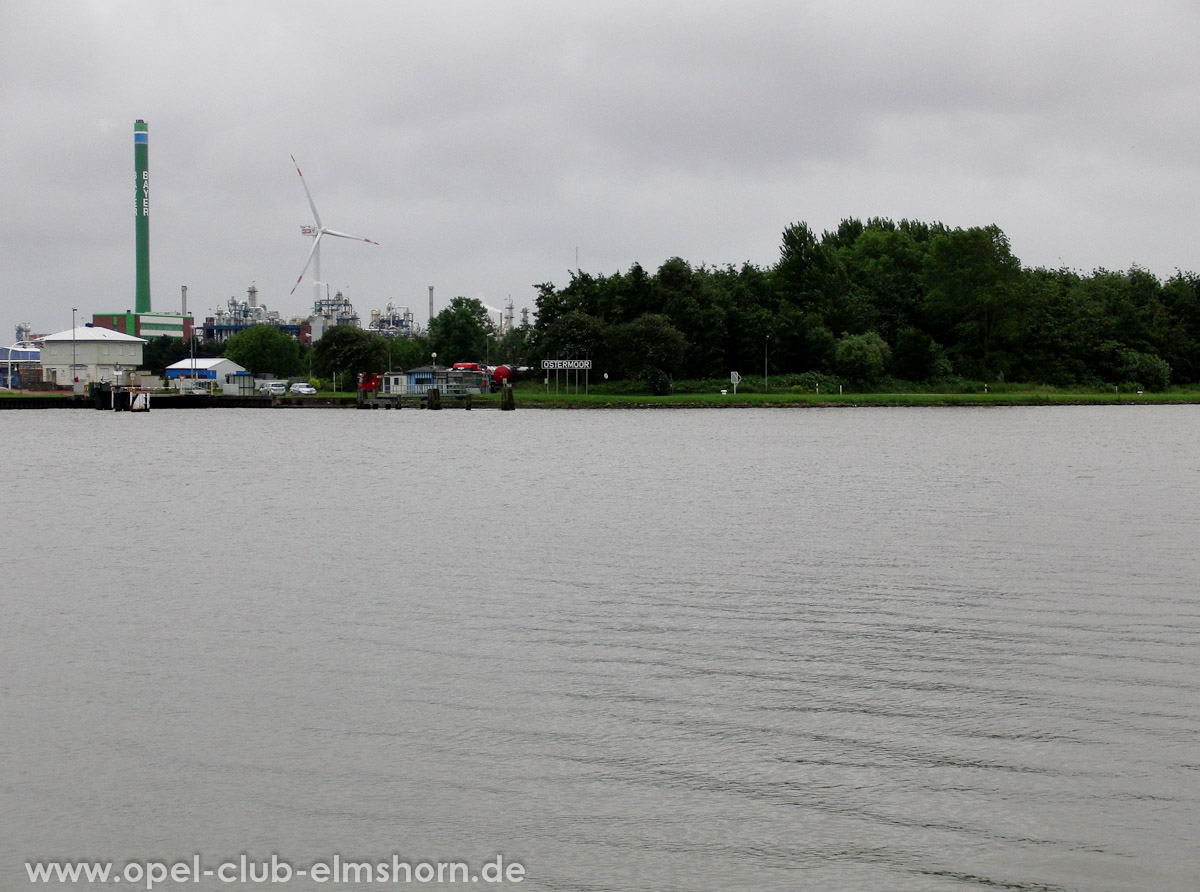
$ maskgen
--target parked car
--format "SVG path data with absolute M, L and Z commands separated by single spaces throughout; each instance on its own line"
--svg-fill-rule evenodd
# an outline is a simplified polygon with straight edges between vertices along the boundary
M 261 395 L 280 396 L 286 394 L 286 386 L 285 382 L 279 381 L 269 381 L 260 386 L 259 391 Z
M 313 395 L 317 394 L 317 389 L 305 382 L 296 382 L 291 385 L 290 390 L 291 394 L 306 395 Z

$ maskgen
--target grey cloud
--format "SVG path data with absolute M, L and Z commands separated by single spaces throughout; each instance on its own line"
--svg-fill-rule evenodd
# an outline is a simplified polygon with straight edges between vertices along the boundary
M 137 0 L 60 4 L 13 0 L 0 9 L 0 101 L 11 125 L 0 136 L 5 205 L 0 283 L 0 326 L 27 320 L 40 330 L 61 327 L 65 308 L 122 309 L 132 291 L 131 132 L 135 117 L 151 124 L 152 278 L 156 308 L 172 309 L 186 283 L 196 308 L 214 307 L 255 281 L 266 302 L 290 315 L 306 310 L 307 288 L 288 295 L 309 246 L 298 232 L 309 211 L 288 155 L 297 156 L 328 224 L 377 239 L 382 246 L 332 245 L 322 258 L 326 278 L 368 308 L 391 299 L 423 312 L 429 283 L 444 300 L 459 293 L 531 305 L 535 281 L 565 281 L 578 247 L 582 266 L 600 272 L 659 263 L 675 253 L 697 263 L 774 262 L 782 229 L 796 219 L 829 229 L 843 216 L 908 216 L 962 225 L 998 223 L 1026 264 L 1124 268 L 1137 262 L 1163 275 L 1196 265 L 1191 228 L 1199 181 L 1195 169 L 1198 12 L 1185 3 L 689 2 L 567 4 L 546 2 L 156 3 Z

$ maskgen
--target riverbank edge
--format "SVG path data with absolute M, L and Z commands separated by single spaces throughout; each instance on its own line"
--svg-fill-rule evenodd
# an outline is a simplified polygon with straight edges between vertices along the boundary
M 558 397 L 518 396 L 518 408 L 575 409 L 646 409 L 669 408 L 718 409 L 756 408 L 884 408 L 1048 406 L 1175 405 L 1200 405 L 1200 394 L 1075 394 L 1007 393 L 1003 394 L 900 394 L 788 395 L 776 397 L 766 394 L 743 398 L 678 395 L 659 397 L 613 396 Z
M 1056 394 L 1034 393 L 973 394 L 862 394 L 826 395 L 806 394 L 773 396 L 768 394 L 739 397 L 698 395 L 642 396 L 559 395 L 551 396 L 517 393 L 517 409 L 743 409 L 876 408 L 1058 406 L 1199 405 L 1200 394 Z M 163 397 L 156 403 L 159 408 L 266 408 L 289 409 L 358 409 L 354 397 L 322 397 L 285 399 L 253 398 Z M 73 408 L 93 408 L 91 401 L 74 400 L 70 395 L 59 396 L 15 394 L 0 396 L 0 409 Z M 499 396 L 474 396 L 470 407 L 477 409 L 499 409 Z M 452 401 L 447 401 L 446 408 L 456 407 Z

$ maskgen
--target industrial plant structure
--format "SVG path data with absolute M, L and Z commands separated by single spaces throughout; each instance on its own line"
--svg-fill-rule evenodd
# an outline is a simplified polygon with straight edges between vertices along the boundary
M 148 338 L 165 336 L 185 339 L 191 337 L 192 319 L 184 313 L 152 313 L 150 278 L 149 233 L 150 209 L 150 185 L 148 165 L 148 124 L 139 118 L 134 125 L 135 211 L 135 297 L 133 310 L 93 314 L 93 325 L 134 336 Z
M 187 286 L 181 288 L 180 312 L 154 312 L 151 293 L 149 233 L 150 219 L 150 184 L 148 154 L 148 123 L 141 118 L 134 122 L 135 222 L 135 280 L 132 307 L 118 311 L 93 313 L 90 328 L 109 330 L 136 339 L 148 340 L 164 336 L 184 340 L 197 336 L 209 341 L 223 342 L 238 332 L 257 325 L 271 325 L 287 333 L 309 347 L 334 326 L 364 327 L 358 312 L 340 290 L 330 297 L 327 286 L 320 280 L 320 242 L 326 236 L 376 243 L 371 240 L 324 227 L 303 174 L 295 165 L 313 216 L 313 224 L 302 227 L 302 232 L 314 241 L 296 284 L 311 270 L 314 293 L 312 310 L 309 316 L 286 318 L 259 301 L 257 286 L 250 285 L 245 301 L 232 297 L 199 325 L 187 308 Z M 386 337 L 414 337 L 421 333 L 410 309 L 388 302 L 383 310 L 371 309 L 366 329 Z M 52 364 L 56 381 L 64 384 L 74 379 L 70 368 Z M 433 318 L 433 286 L 429 287 L 430 314 Z M 506 319 L 511 325 L 511 301 Z

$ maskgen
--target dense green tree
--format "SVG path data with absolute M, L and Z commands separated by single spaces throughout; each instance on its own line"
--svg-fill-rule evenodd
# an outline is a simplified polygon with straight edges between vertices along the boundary
M 655 276 L 656 288 L 655 311 L 641 314 L 632 321 L 655 315 L 665 316 L 671 325 L 684 336 L 686 345 L 679 372 L 688 377 L 704 377 L 713 369 L 727 368 L 727 347 L 726 310 L 722 294 L 707 268 L 695 269 L 681 258 L 675 257 L 664 262 Z
M 1170 316 L 1171 324 L 1161 356 L 1171 364 L 1172 378 L 1179 383 L 1192 383 L 1200 381 L 1200 277 L 1192 273 L 1178 273 L 1163 285 L 1162 301 Z
M 1156 277 L 1143 270 L 1135 268 L 1127 272 L 1112 272 L 1100 269 L 1080 285 L 1089 296 L 1100 303 L 1109 328 L 1110 337 L 1124 346 L 1139 352 L 1155 354 L 1168 343 L 1171 324 L 1167 309 L 1162 298 L 1162 286 Z
M 166 335 L 148 339 L 143 351 L 142 367 L 158 375 L 164 375 L 166 367 L 194 355 L 198 358 L 205 357 L 214 357 L 222 355 L 222 346 L 215 342 L 196 339 L 194 344 L 180 338 L 173 338 Z
M 405 370 L 430 365 L 432 348 L 427 337 L 419 336 L 410 338 L 399 337 L 388 340 L 388 369 Z
M 256 325 L 234 334 L 225 342 L 223 355 L 242 366 L 255 375 L 271 374 L 285 377 L 301 373 L 302 367 L 300 345 L 296 339 L 276 326 L 268 325 Z
M 802 316 L 814 315 L 827 324 L 833 324 L 843 297 L 845 282 L 836 254 L 832 247 L 823 243 L 805 223 L 794 223 L 784 231 L 779 260 L 773 271 L 780 298 L 797 309 Z
M 814 313 L 784 327 L 784 331 L 792 333 L 796 351 L 796 358 L 788 370 L 826 372 L 832 369 L 835 358 L 837 340 L 832 332 Z M 781 338 L 779 343 L 783 343 L 785 339 Z
M 926 292 L 922 273 L 927 251 L 927 243 L 920 243 L 908 232 L 887 221 L 871 221 L 854 242 L 841 248 L 839 254 L 846 269 L 852 294 L 851 303 L 863 324 L 874 326 L 886 340 L 893 340 L 901 330 L 918 324 L 921 304 Z
M 434 317 L 429 326 L 429 339 L 431 350 L 437 352 L 439 365 L 450 365 L 456 362 L 486 362 L 490 338 L 494 333 L 494 327 L 484 305 L 478 299 L 459 296 L 452 299 L 449 305 Z
M 856 383 L 867 385 L 875 384 L 885 376 L 891 359 L 891 353 L 889 347 L 878 334 L 872 331 L 862 334 L 845 336 L 838 340 L 835 349 L 835 366 L 838 374 Z
M 388 363 L 388 340 L 379 334 L 348 325 L 340 325 L 328 330 L 314 346 L 312 355 L 314 372 L 322 378 L 332 378 L 336 375 L 339 380 L 339 387 L 349 390 L 355 388 L 358 374 L 384 372 Z
M 1171 371 L 1169 364 L 1157 355 L 1125 348 L 1118 352 L 1118 378 L 1120 382 L 1134 385 L 1145 390 L 1159 392 L 1166 390 L 1170 383 Z
M 497 344 L 496 354 L 493 358 L 496 364 L 505 364 L 511 367 L 525 367 L 532 364 L 535 351 L 535 330 L 531 325 L 515 326 L 506 331 Z
M 541 359 L 599 359 L 602 355 L 607 326 L 602 320 L 579 310 L 572 310 L 535 333 L 535 355 Z
M 190 355 L 188 351 L 184 340 L 180 338 L 172 338 L 165 335 L 148 340 L 143 349 L 142 367 L 158 375 L 164 375 L 166 367 Z
M 682 365 L 687 342 L 682 333 L 672 325 L 669 318 L 663 314 L 646 314 L 631 322 L 620 325 L 612 333 L 614 355 L 620 358 L 616 368 L 619 376 L 661 381 L 661 375 L 674 376 Z
M 615 323 L 631 321 L 639 316 L 658 311 L 656 283 L 639 264 L 634 263 L 627 274 L 622 277 L 618 294 L 617 312 L 611 320 Z
M 1003 363 L 993 354 L 1006 346 L 1004 339 L 1018 309 L 1016 285 L 1020 274 L 1020 263 L 1011 253 L 1007 237 L 995 226 L 947 231 L 932 240 L 925 264 L 925 273 L 928 289 L 926 311 L 938 340 L 958 346 L 961 368 L 971 375 L 985 378 L 1004 370 Z
M 892 352 L 894 371 L 897 377 L 907 380 L 921 382 L 944 376 L 950 373 L 949 364 L 937 342 L 927 333 L 914 327 L 908 327 L 901 330 L 896 337 L 895 347 Z
M 1080 288 L 1081 276 L 1066 270 L 1033 270 L 1024 276 L 1020 287 L 1025 291 L 1019 350 L 1019 366 L 1015 371 L 1017 376 L 1025 380 L 1062 386 L 1099 381 L 1097 358 L 1105 352 L 1099 348 L 1111 335 L 1102 307 Z
M 722 296 L 721 309 L 724 314 L 726 339 L 725 358 L 727 369 L 704 369 L 697 377 L 708 377 L 716 373 L 723 377 L 727 371 L 740 371 L 746 373 L 761 367 L 766 337 L 778 329 L 776 325 L 779 304 L 770 272 L 745 262 L 739 269 L 728 267 L 713 274 L 713 287 Z

